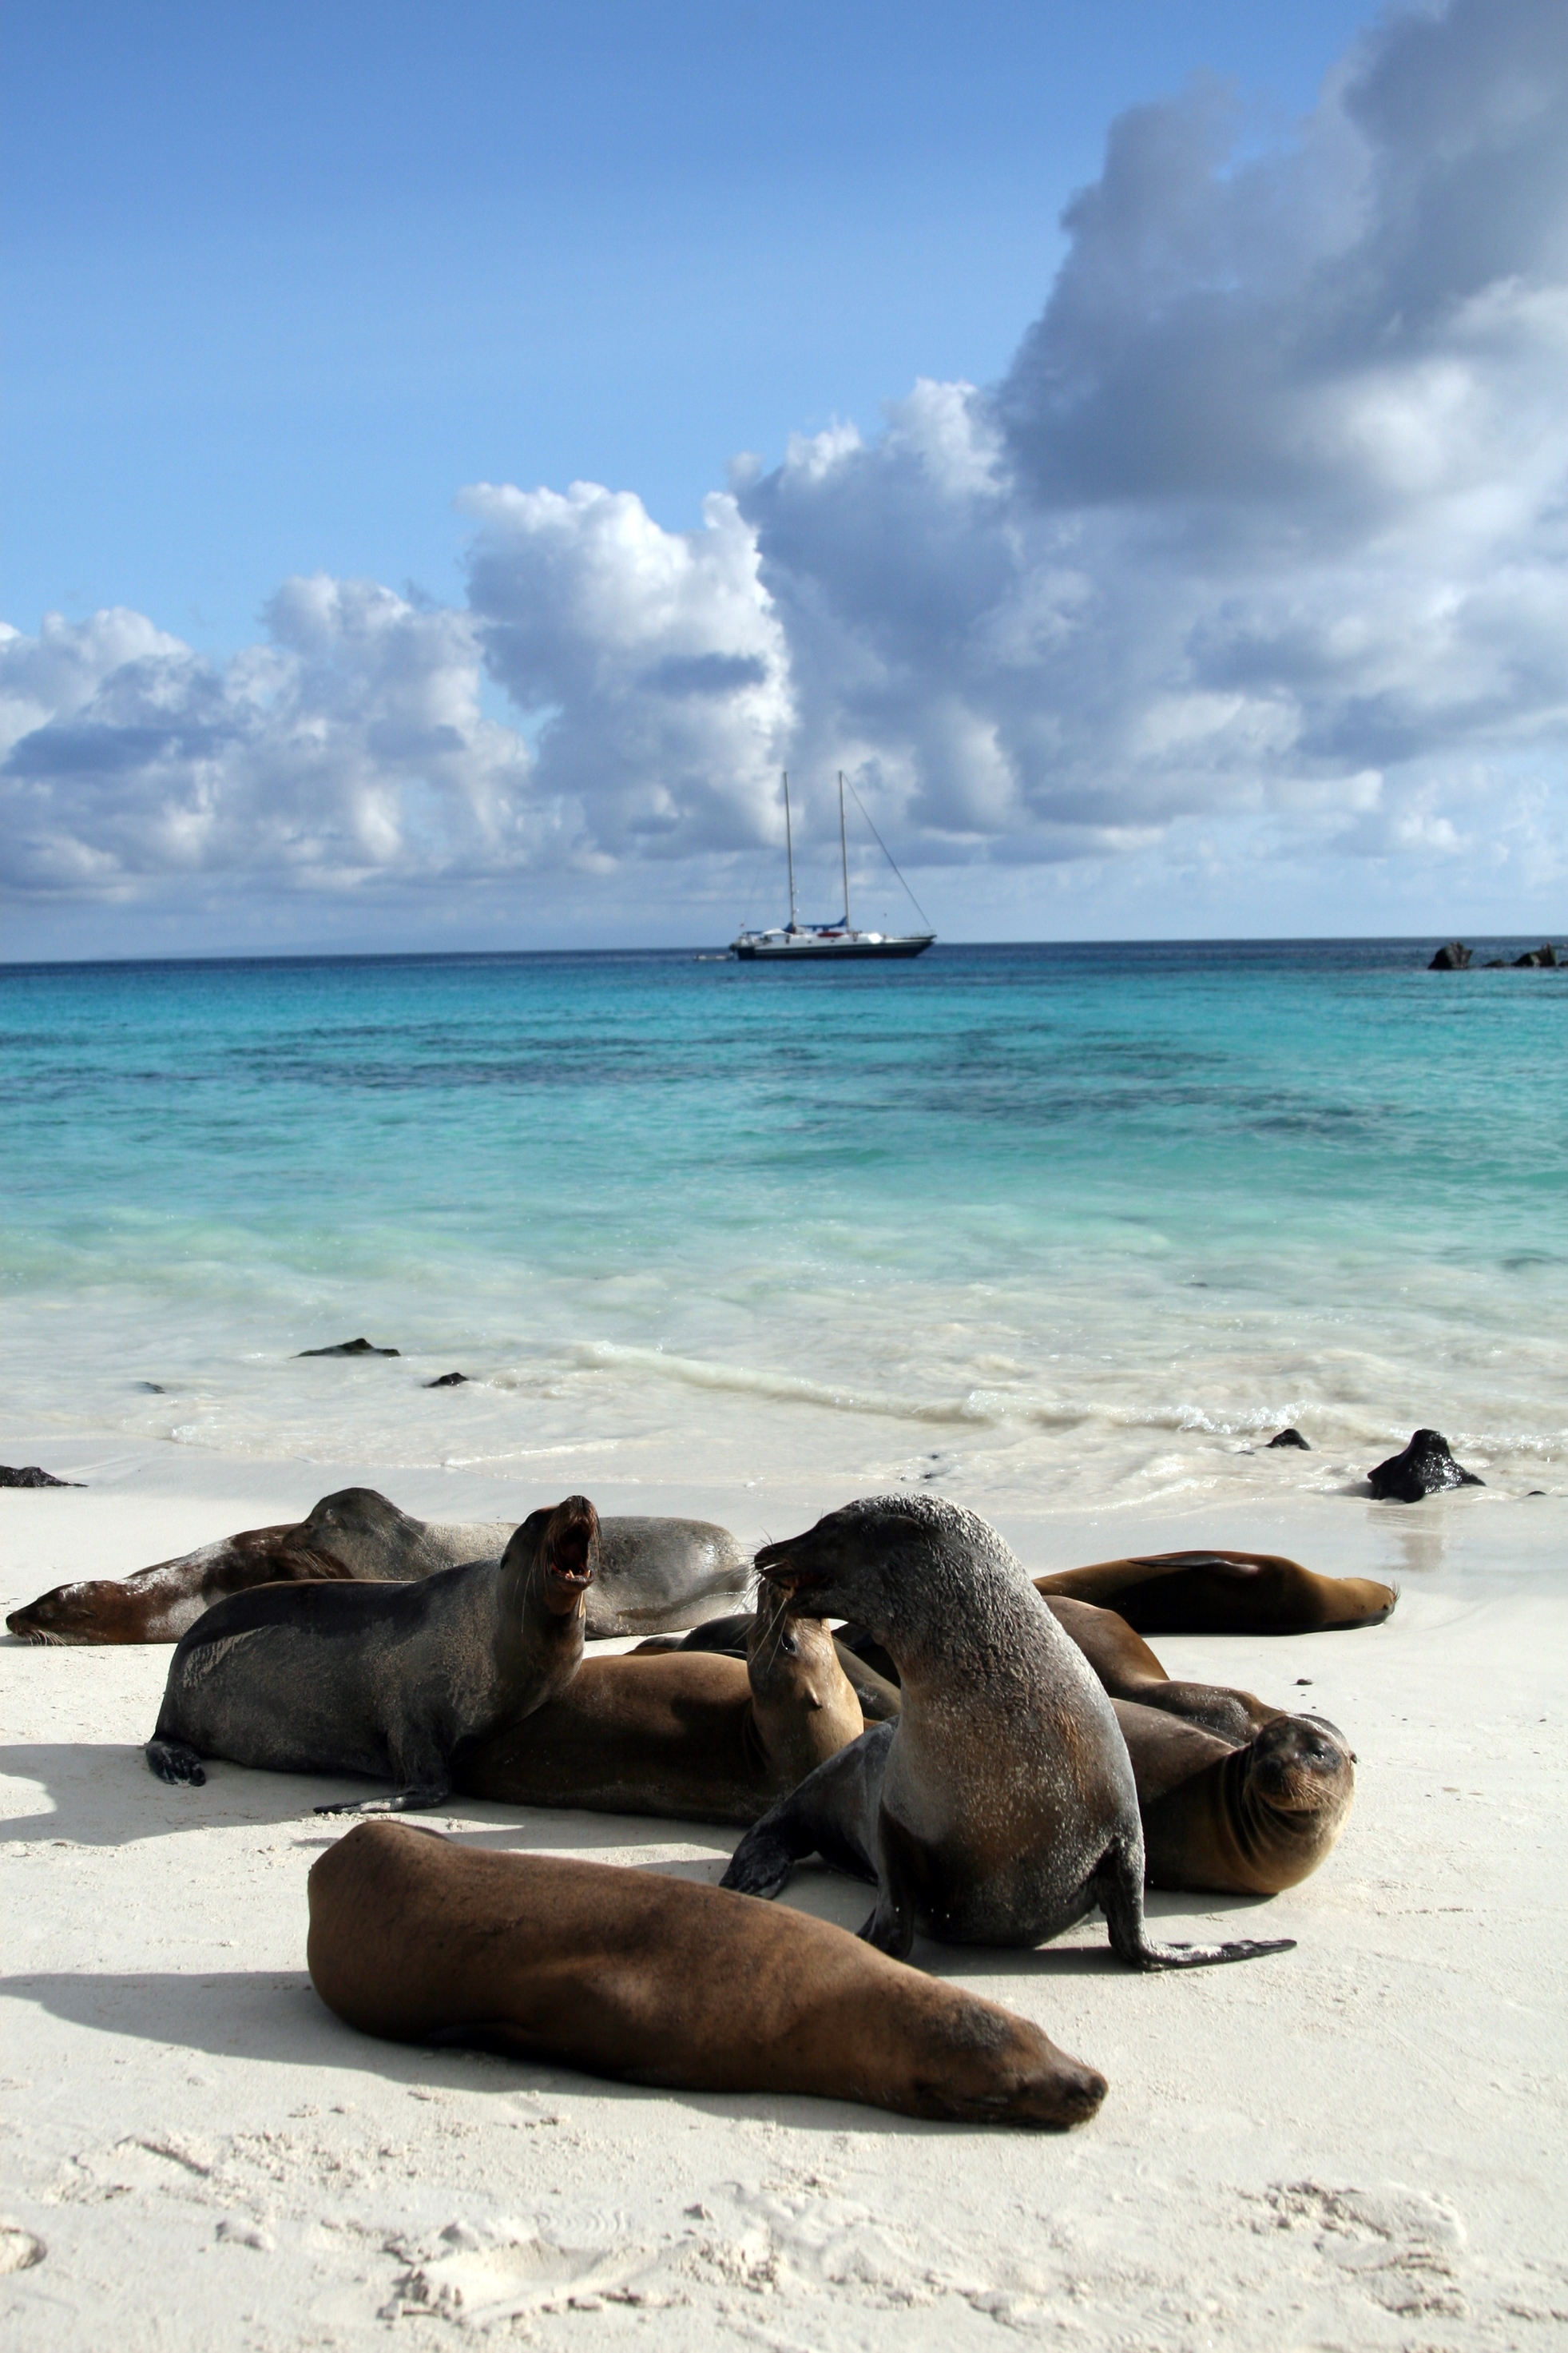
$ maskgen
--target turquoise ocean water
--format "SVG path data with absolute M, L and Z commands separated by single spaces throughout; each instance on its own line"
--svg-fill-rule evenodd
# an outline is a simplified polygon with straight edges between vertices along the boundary
M 1215 1491 L 1257 1473 L 1256 1440 L 1289 1419 L 1313 1441 L 1290 1476 L 1331 1482 L 1432 1422 L 1496 1484 L 1559 1488 L 1568 1430 L 1568 971 L 1426 972 L 1428 944 L 939 947 L 918 964 L 785 972 L 668 954 L 0 967 L 6 1419 L 68 1447 L 91 1433 L 237 1455 L 513 1468 L 587 1451 L 629 1479 L 674 1450 L 694 1475 L 806 1467 L 858 1479 L 922 1478 L 1081 1503 Z M 396 1361 L 300 1363 L 294 1352 L 362 1334 L 403 1352 Z M 471 1386 L 430 1392 L 421 1383 L 458 1367 Z

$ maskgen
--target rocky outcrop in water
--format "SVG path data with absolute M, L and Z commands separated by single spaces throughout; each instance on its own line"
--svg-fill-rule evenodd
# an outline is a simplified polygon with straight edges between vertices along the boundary
M 1269 1449 L 1281 1448 L 1310 1451 L 1310 1443 L 1294 1426 L 1288 1426 L 1280 1430 L 1267 1442 Z
M 1427 968 L 1431 970 L 1463 970 L 1470 965 L 1472 951 L 1463 944 L 1456 941 L 1438 947 Z
M 1526 952 L 1514 959 L 1514 968 L 1529 968 L 1555 967 L 1559 962 L 1555 947 L 1551 943 L 1545 943 L 1536 949 Z
M 444 1388 L 458 1385 L 466 1385 L 469 1377 L 458 1371 L 452 1371 L 444 1376 L 438 1377 L 422 1385 L 428 1389 Z
M 397 1357 L 400 1353 L 396 1348 L 376 1346 L 362 1336 L 349 1341 L 321 1347 L 298 1352 L 300 1357 L 345 1357 L 369 1356 Z
M 1431 1429 L 1416 1430 L 1405 1451 L 1377 1465 L 1369 1474 L 1373 1498 L 1408 1503 L 1417 1501 L 1430 1493 L 1470 1484 L 1486 1484 L 1478 1475 L 1465 1471 L 1455 1460 L 1443 1435 Z

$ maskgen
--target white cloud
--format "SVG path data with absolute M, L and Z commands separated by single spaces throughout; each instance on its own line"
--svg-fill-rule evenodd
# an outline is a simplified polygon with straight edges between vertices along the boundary
M 290 581 L 269 608 L 270 642 L 216 668 L 129 613 L 0 640 L 4 878 L 17 891 L 125 896 L 188 872 L 257 875 L 276 890 L 443 886 L 542 870 L 607 878 L 653 860 L 692 904 L 747 847 L 776 839 L 776 769 L 801 774 L 804 831 L 837 822 L 826 780 L 847 767 L 912 863 L 991 869 L 1000 902 L 1029 869 L 1143 875 L 1168 925 L 1182 888 L 1231 889 L 1244 926 L 1265 871 L 1382 873 L 1392 894 L 1423 876 L 1482 874 L 1525 898 L 1563 872 L 1568 695 L 1568 14 L 1558 0 L 1458 0 L 1445 11 L 1392 16 L 1356 45 L 1292 140 L 1259 148 L 1229 92 L 1206 81 L 1113 124 L 1101 177 L 1069 207 L 1067 262 L 1002 385 L 920 382 L 869 438 L 847 424 L 794 440 L 774 471 L 741 459 L 693 532 L 664 531 L 630 492 L 476 488 L 468 610 L 422 610 L 371 585 Z M 481 665 L 517 709 L 515 731 L 481 716 Z
M 0 718 L 10 742 L 0 780 L 0 877 L 12 891 L 133 897 L 162 878 L 210 874 L 321 891 L 351 890 L 383 873 L 458 875 L 485 862 L 520 863 L 552 833 L 551 815 L 527 795 L 528 754 L 515 733 L 479 714 L 480 660 L 468 616 L 420 610 L 375 585 L 318 578 L 288 581 L 269 606 L 270 640 L 218 668 L 132 613 L 105 613 L 77 628 L 51 616 L 36 639 L 13 632 L 0 641 Z
M 601 855 L 672 858 L 731 848 L 757 839 L 794 725 L 787 651 L 777 617 L 758 578 L 758 547 L 731 493 L 710 494 L 700 530 L 683 534 L 661 530 L 635 496 L 577 482 L 567 494 L 483 486 L 464 493 L 463 504 L 482 524 L 469 560 L 470 607 L 489 669 L 521 712 L 544 712 L 536 788 L 578 810 L 585 837 Z

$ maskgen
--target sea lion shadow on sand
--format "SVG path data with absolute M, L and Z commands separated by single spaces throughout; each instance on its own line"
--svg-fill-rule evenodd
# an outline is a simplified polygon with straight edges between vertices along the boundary
M 52 1810 L 12 1818 L 5 1833 L 9 1840 L 108 1849 L 130 1846 L 167 1835 L 247 1823 L 261 1828 L 299 1821 L 314 1803 L 336 1800 L 351 1792 L 346 1778 L 321 1775 L 280 1781 L 276 1775 L 222 1763 L 209 1778 L 211 1803 L 198 1811 L 146 1774 L 144 1743 L 85 1742 L 13 1744 L 0 1748 L 0 1773 L 38 1784 L 52 1801 Z

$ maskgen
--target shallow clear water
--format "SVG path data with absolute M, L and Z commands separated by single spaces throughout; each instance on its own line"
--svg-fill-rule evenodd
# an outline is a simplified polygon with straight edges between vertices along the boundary
M 785 972 L 662 954 L 0 969 L 0 1061 L 5 1092 L 6 1413 L 13 1426 L 315 1460 L 508 1463 L 577 1451 L 616 1453 L 622 1476 L 677 1446 L 693 1472 L 731 1478 L 786 1464 L 1077 1500 L 1146 1497 L 1248 1477 L 1252 1440 L 1290 1419 L 1313 1441 L 1289 1475 L 1329 1482 L 1435 1423 L 1496 1482 L 1555 1486 L 1568 1430 L 1563 1334 L 1568 1328 L 1568 971 L 1427 974 L 1425 949 L 1403 943 L 937 949 L 917 964 Z M 397 1361 L 299 1363 L 294 1351 L 362 1334 L 404 1352 Z M 458 1366 L 474 1386 L 427 1393 L 420 1382 Z

